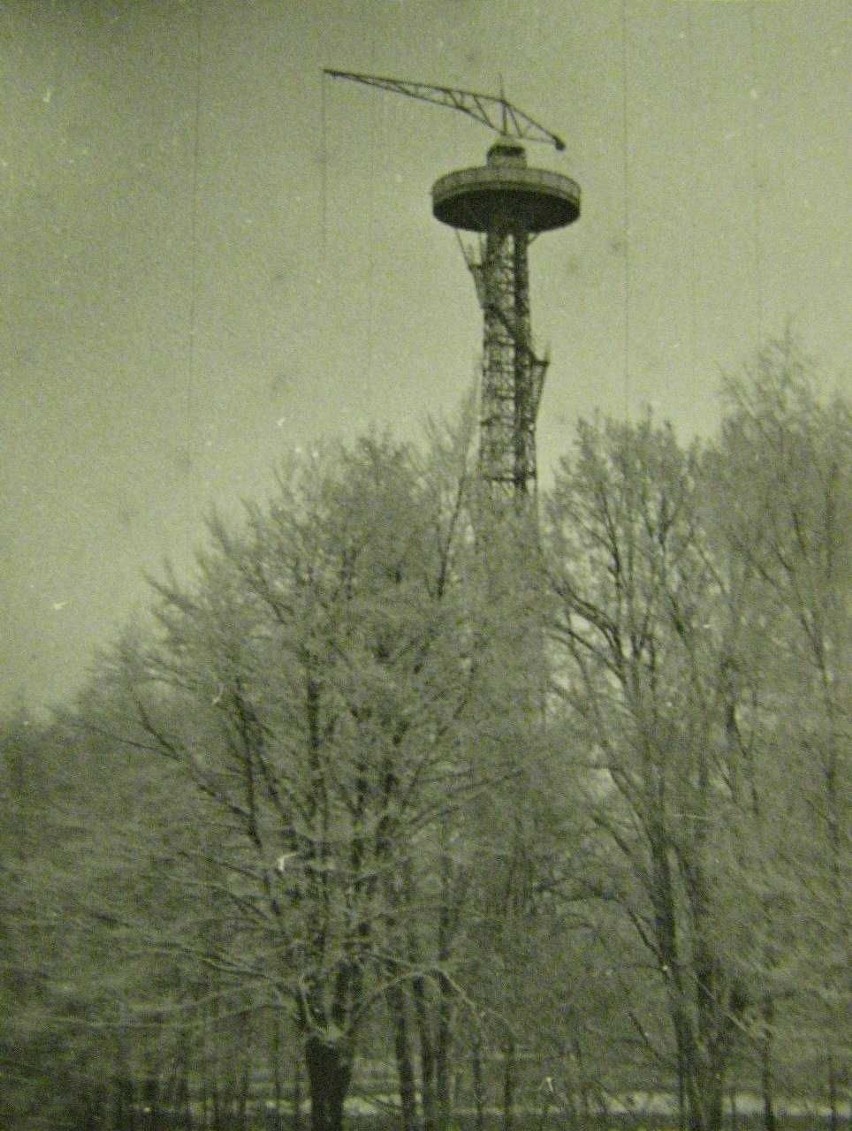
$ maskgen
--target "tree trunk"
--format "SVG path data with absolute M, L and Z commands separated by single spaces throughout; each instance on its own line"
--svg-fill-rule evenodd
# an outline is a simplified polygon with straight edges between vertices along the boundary
M 302 1087 L 303 1080 L 302 1073 L 302 1065 L 300 1059 L 295 1057 L 293 1092 L 293 1108 L 292 1131 L 303 1131 L 303 1127 L 302 1098 L 303 1100 Z
M 243 1063 L 241 1074 L 238 1102 L 238 1127 L 243 1131 L 247 1131 L 248 1125 L 248 1110 L 251 1088 L 251 1070 L 248 1058 L 246 1058 Z
M 683 1075 L 683 1084 L 688 1131 L 708 1131 L 703 1118 L 703 1104 L 698 1082 L 699 1074 L 697 1060 L 697 1050 L 687 1021 L 682 1019 L 678 1027 L 677 1040 L 680 1047 L 680 1054 L 679 1058 Z
M 401 984 L 393 984 L 388 988 L 387 997 L 393 1021 L 395 1055 L 399 1085 L 399 1091 L 403 1131 L 417 1131 L 417 1108 L 415 1075 L 409 1035 L 405 992 Z
M 177 1084 L 176 1093 L 177 1108 L 180 1113 L 180 1126 L 189 1131 L 192 1127 L 192 1103 L 190 1083 L 189 1054 L 185 1051 L 181 1059 L 180 1072 Z
M 763 1031 L 761 1037 L 760 1053 L 761 1059 L 761 1081 L 763 1104 L 764 1131 L 776 1131 L 776 1119 L 774 1109 L 774 1094 L 772 1056 L 772 1026 L 774 1019 L 774 1005 L 770 996 L 765 995 L 762 1005 L 762 1011 Z
M 475 1114 L 475 1131 L 485 1131 L 485 1091 L 483 1075 L 482 1052 L 482 1042 L 481 1033 L 476 1029 L 473 1037 L 471 1057 L 472 1086 Z
M 830 1125 L 831 1131 L 839 1131 L 840 1127 L 840 1117 L 838 1101 L 838 1081 L 835 1061 L 833 1054 L 829 1051 L 828 1058 L 828 1082 L 830 1113 Z
M 683 1052 L 679 1039 L 677 1042 L 677 1089 L 678 1111 L 678 1131 L 687 1131 L 686 1079 L 685 1078 L 685 1068 L 683 1058 Z
M 425 983 L 423 977 L 419 975 L 412 980 L 412 986 L 420 1045 L 421 1079 L 421 1098 L 424 1121 L 424 1131 L 437 1131 L 437 1120 L 435 1090 L 435 1058 L 433 1041 L 429 1022 Z
M 311 1104 L 311 1131 L 342 1131 L 344 1123 L 344 1104 L 351 1081 L 353 1062 L 352 1051 L 344 1041 L 328 1041 L 312 1034 L 305 1041 L 305 1061 L 307 1070 Z
M 722 1131 L 724 1118 L 725 1076 L 713 1057 L 708 1058 L 690 1033 L 686 1039 L 683 1059 L 685 1092 L 689 1131 Z
M 447 980 L 440 976 L 435 1066 L 436 1101 L 438 1124 L 438 1131 L 446 1131 L 449 1126 L 452 1112 L 452 1089 L 450 1056 L 452 1041 L 452 1017 L 453 1009 L 451 988 Z
M 710 1070 L 707 1064 L 702 1063 L 702 1054 L 693 1038 L 687 1041 L 687 1049 L 684 1061 L 686 1103 L 689 1131 L 721 1131 L 724 1113 L 724 1078 Z
M 719 1074 L 708 1073 L 707 1100 L 705 1108 L 705 1124 L 707 1131 L 721 1131 L 724 1117 L 724 1078 Z
M 572 1037 L 572 1049 L 577 1069 L 577 1080 L 579 1095 L 579 1111 L 584 1126 L 589 1126 L 591 1122 L 591 1109 L 589 1081 L 586 1074 L 585 1060 L 580 1039 L 576 1035 Z
M 514 1123 L 515 1091 L 515 1043 L 513 1037 L 507 1037 L 504 1049 L 503 1100 L 503 1116 L 502 1123 L 503 1131 L 513 1131 Z
M 281 1067 L 282 1048 L 281 1031 L 281 1019 L 277 1013 L 272 1016 L 272 1027 L 270 1056 L 273 1080 L 273 1097 L 275 1117 L 274 1127 L 275 1131 L 281 1131 L 281 1113 L 283 1094 Z

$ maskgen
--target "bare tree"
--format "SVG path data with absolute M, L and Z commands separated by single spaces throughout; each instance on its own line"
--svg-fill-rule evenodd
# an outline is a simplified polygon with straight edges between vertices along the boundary
M 725 961 L 716 930 L 717 898 L 714 861 L 719 840 L 725 837 L 729 800 L 726 780 L 725 704 L 722 692 L 725 625 L 721 587 L 700 524 L 698 454 L 680 449 L 671 431 L 647 419 L 637 424 L 581 425 L 576 458 L 563 462 L 549 506 L 550 582 L 558 604 L 552 632 L 556 690 L 586 748 L 586 805 L 599 850 L 589 857 L 588 890 L 627 917 L 664 986 L 675 1046 L 675 1066 L 684 1107 L 693 1131 L 718 1131 L 722 1118 L 723 1084 L 748 1002 L 741 981 Z
M 759 1034 L 767 1129 L 772 1127 L 773 1042 L 781 1034 L 801 1067 L 808 1063 L 811 1077 L 826 1073 L 834 1125 L 838 1126 L 839 1089 L 848 1065 L 846 972 L 849 965 L 849 778 L 850 628 L 848 594 L 852 578 L 850 464 L 852 425 L 848 403 L 840 395 L 820 400 L 815 367 L 789 334 L 766 348 L 744 374 L 725 382 L 726 413 L 718 446 L 708 454 L 708 473 L 718 488 L 708 500 L 719 558 L 730 563 L 741 591 L 742 617 L 729 677 L 747 690 L 741 710 L 730 715 L 729 734 L 740 752 L 742 798 L 751 827 L 749 867 L 742 870 L 742 891 L 751 893 L 759 909 L 752 922 L 752 978 L 763 988 Z M 812 1060 L 821 1049 L 822 1067 Z
M 249 507 L 247 529 L 235 535 L 217 521 L 195 585 L 158 584 L 160 634 L 155 643 L 125 647 L 114 674 L 136 715 L 136 738 L 179 766 L 208 812 L 204 885 L 217 893 L 229 931 L 204 959 L 237 978 L 263 984 L 278 1003 L 288 1002 L 302 1036 L 315 1131 L 340 1128 L 360 1029 L 374 1004 L 403 982 L 415 996 L 428 983 L 447 996 L 446 948 L 425 955 L 412 943 L 411 915 L 428 907 L 420 882 L 444 837 L 449 817 L 504 772 L 490 750 L 478 700 L 482 654 L 490 645 L 475 617 L 481 594 L 466 509 L 463 452 L 450 472 L 390 441 L 366 440 L 353 449 L 296 466 L 267 507 Z M 453 902 L 450 894 L 438 906 L 439 919 Z

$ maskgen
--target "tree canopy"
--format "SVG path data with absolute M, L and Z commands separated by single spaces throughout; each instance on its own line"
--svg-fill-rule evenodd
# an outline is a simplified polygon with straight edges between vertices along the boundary
M 581 422 L 538 511 L 494 508 L 476 480 L 469 423 L 432 429 L 420 447 L 373 435 L 287 464 L 266 502 L 248 502 L 240 524 L 214 517 L 193 578 L 153 581 L 153 622 L 124 633 L 77 702 L 45 725 L 15 716 L 3 728 L 2 1060 L 4 1124 L 16 1127 L 251 1126 L 262 1117 L 299 1120 L 306 1090 L 314 1131 L 338 1131 L 354 1092 L 394 1110 L 406 1131 L 445 1131 L 464 1109 L 482 1131 L 491 1112 L 558 1117 L 583 1128 L 641 1085 L 673 1096 L 683 1129 L 719 1131 L 730 1092 L 759 1091 L 771 1131 L 783 1089 L 839 1112 L 848 1071 L 849 738 L 850 405 L 820 396 L 809 364 L 789 339 L 773 344 L 723 389 L 723 421 L 716 437 L 684 448 L 668 425 L 652 419 Z

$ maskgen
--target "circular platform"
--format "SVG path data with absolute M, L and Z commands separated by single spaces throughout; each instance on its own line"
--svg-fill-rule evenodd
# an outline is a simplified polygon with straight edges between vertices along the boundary
M 439 178 L 432 187 L 433 215 L 442 222 L 466 231 L 487 232 L 506 224 L 507 219 L 531 234 L 565 226 L 576 220 L 580 212 L 580 186 L 571 179 L 555 172 L 513 164 L 490 164 L 486 166 L 459 170 Z

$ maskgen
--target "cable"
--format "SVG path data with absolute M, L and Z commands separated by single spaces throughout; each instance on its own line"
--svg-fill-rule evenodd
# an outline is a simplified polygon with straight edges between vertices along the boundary
M 630 420 L 630 350 L 631 346 L 630 305 L 630 187 L 629 164 L 628 110 L 629 98 L 628 65 L 628 29 L 627 0 L 622 0 L 621 20 L 622 24 L 622 145 L 623 171 L 623 237 L 624 243 L 623 266 L 624 314 L 623 349 L 623 379 L 624 413 L 625 422 Z
M 370 143 L 371 155 L 369 178 L 367 291 L 366 362 L 365 399 L 369 425 L 373 426 L 374 404 L 373 364 L 376 326 L 374 313 L 377 233 L 378 227 L 376 170 L 382 164 L 374 158 L 378 145 L 385 152 L 386 128 L 386 109 L 384 101 L 378 109 L 381 115 L 377 132 L 375 112 L 371 115 Z
M 756 2 L 753 0 L 748 6 L 750 38 L 750 72 L 751 83 L 749 95 L 752 104 L 751 121 L 752 187 L 753 195 L 752 223 L 753 229 L 753 264 L 755 284 L 756 326 L 756 352 L 763 348 L 764 319 L 763 272 L 763 252 L 761 236 L 761 219 L 758 146 L 757 104 L 759 91 L 757 83 L 757 53 L 756 49 L 757 35 Z
M 321 146 L 320 165 L 321 187 L 321 213 L 320 217 L 321 231 L 321 258 L 324 274 L 325 272 L 327 248 L 327 208 L 328 186 L 327 167 L 328 159 L 326 86 L 328 79 L 327 73 L 323 70 L 321 78 Z
M 188 369 L 185 402 L 186 424 L 186 462 L 188 469 L 192 472 L 192 419 L 194 411 L 194 379 L 196 359 L 197 310 L 198 306 L 198 216 L 202 55 L 202 0 L 196 0 L 195 11 L 195 87 L 194 92 L 190 219 L 190 287 Z M 189 485 L 187 496 L 191 513 L 184 525 L 188 536 L 194 516 L 194 493 Z M 190 485 L 193 478 L 190 474 Z
M 693 79 L 689 90 L 690 164 L 691 207 L 690 216 L 689 309 L 690 359 L 692 371 L 689 380 L 695 381 L 697 373 L 697 315 L 696 250 L 697 234 L 696 203 L 699 198 L 697 179 L 697 115 L 696 80 L 697 70 L 695 50 L 693 7 L 689 6 L 687 10 L 687 26 L 689 71 Z

